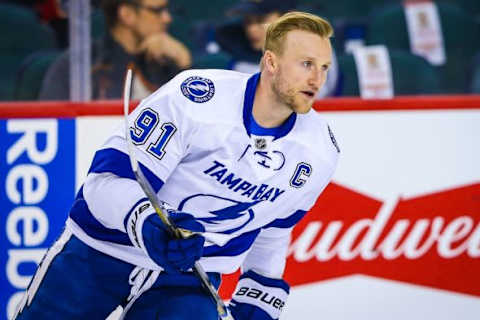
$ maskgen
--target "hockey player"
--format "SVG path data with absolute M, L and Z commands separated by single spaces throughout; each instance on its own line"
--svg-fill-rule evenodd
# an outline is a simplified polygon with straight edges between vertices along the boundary
M 132 174 L 123 126 L 116 131 L 96 153 L 87 177 L 74 202 L 64 232 L 46 254 L 18 308 L 17 319 L 103 319 L 118 305 L 123 305 L 125 319 L 217 319 L 217 310 L 190 270 L 197 259 L 218 288 L 221 274 L 234 272 L 241 266 L 242 274 L 228 308 L 235 319 L 278 319 L 289 294 L 289 286 L 282 278 L 292 228 L 312 206 L 331 178 L 336 166 L 339 151 L 332 132 L 323 118 L 311 108 L 316 93 L 324 84 L 331 61 L 331 25 L 316 15 L 291 11 L 268 26 L 261 73 L 252 76 L 226 70 L 194 70 L 184 71 L 143 101 L 129 117 L 129 133 L 137 149 L 137 156 L 143 171 L 160 199 L 165 203 L 172 221 L 179 227 L 198 233 L 191 238 L 179 240 L 171 238 Z

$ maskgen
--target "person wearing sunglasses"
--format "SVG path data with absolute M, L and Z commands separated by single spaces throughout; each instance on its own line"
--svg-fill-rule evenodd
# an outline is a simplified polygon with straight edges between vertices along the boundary
M 102 0 L 100 4 L 104 14 L 107 27 L 105 36 L 92 44 L 92 99 L 118 99 L 122 96 L 124 75 L 128 66 L 134 70 L 134 77 L 132 99 L 141 99 L 147 96 L 175 76 L 178 72 L 191 66 L 191 55 L 187 47 L 168 33 L 168 28 L 172 20 L 168 0 Z M 69 53 L 65 52 L 49 68 L 44 78 L 40 95 L 40 100 L 69 100 Z

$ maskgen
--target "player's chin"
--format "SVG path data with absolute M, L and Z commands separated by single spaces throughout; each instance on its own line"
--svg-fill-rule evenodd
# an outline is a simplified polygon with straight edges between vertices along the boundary
M 314 99 L 298 99 L 301 101 L 295 101 L 297 102 L 294 107 L 294 111 L 299 114 L 303 114 L 308 113 L 311 109 L 313 105 Z

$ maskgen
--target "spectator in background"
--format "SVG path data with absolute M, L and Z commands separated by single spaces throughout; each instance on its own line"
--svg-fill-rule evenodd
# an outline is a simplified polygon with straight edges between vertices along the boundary
M 255 73 L 260 71 L 260 61 L 265 40 L 266 30 L 266 25 L 274 21 L 286 12 L 294 9 L 296 5 L 296 0 L 284 0 L 280 1 L 270 0 L 242 0 L 227 11 L 227 16 L 240 17 L 240 20 L 229 21 L 219 26 L 216 31 L 216 39 L 222 50 L 227 52 L 234 57 L 229 65 L 230 69 L 246 73 Z M 339 73 L 338 66 L 335 55 L 332 56 L 332 64 L 325 84 L 316 97 L 335 96 L 339 94 L 338 81 Z
M 134 70 L 134 79 L 132 93 L 133 99 L 142 99 L 154 91 L 182 70 L 191 66 L 191 56 L 189 50 L 180 42 L 169 34 L 167 30 L 172 20 L 168 6 L 168 0 L 102 0 L 101 4 L 105 17 L 108 30 L 105 37 L 92 45 L 92 99 L 114 99 L 122 97 L 124 76 L 128 66 Z M 54 62 L 47 72 L 40 93 L 40 99 L 47 100 L 69 100 L 69 52 L 67 51 Z

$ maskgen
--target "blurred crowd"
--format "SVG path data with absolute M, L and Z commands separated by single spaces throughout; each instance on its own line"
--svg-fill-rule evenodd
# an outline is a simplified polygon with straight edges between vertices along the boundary
M 334 57 L 327 82 L 317 97 L 360 96 L 366 98 L 387 98 L 400 95 L 480 93 L 480 0 L 275 0 L 220 0 L 200 1 L 178 0 L 90 0 L 91 77 L 92 99 L 117 99 L 121 97 L 124 74 L 127 67 L 134 70 L 133 98 L 140 99 L 151 93 L 182 70 L 190 68 L 213 68 L 230 69 L 252 74 L 258 72 L 265 34 L 265 25 L 289 11 L 307 11 L 323 17 L 331 22 L 336 32 L 333 39 Z M 0 48 L 0 63 L 3 71 L 0 77 L 0 101 L 26 100 L 69 100 L 70 66 L 68 0 L 2 0 L 0 4 L 0 29 L 2 41 Z

